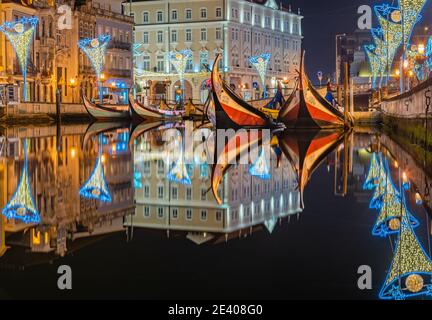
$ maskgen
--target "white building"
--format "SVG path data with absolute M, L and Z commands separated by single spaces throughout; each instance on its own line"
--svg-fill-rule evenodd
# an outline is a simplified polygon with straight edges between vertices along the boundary
M 187 65 L 185 87 L 185 96 L 203 100 L 208 92 L 205 83 L 209 75 L 204 65 L 208 64 L 211 66 L 217 53 L 224 53 L 222 69 L 226 72 L 226 80 L 247 98 L 254 98 L 259 96 L 262 89 L 257 72 L 249 63 L 250 56 L 266 53 L 272 54 L 266 81 L 267 88 L 275 88 L 278 80 L 286 82 L 293 75 L 300 60 L 302 33 L 301 23 L 303 16 L 291 12 L 290 8 L 283 7 L 281 2 L 274 0 L 209 0 L 205 1 L 191 0 L 152 0 L 127 2 L 123 3 L 125 14 L 131 13 L 135 20 L 135 43 L 141 44 L 140 53 L 135 62 L 138 84 L 151 91 L 146 94 L 155 95 L 165 95 L 170 100 L 174 100 L 176 94 L 179 94 L 179 82 L 168 57 L 168 52 L 185 49 L 192 49 L 193 57 Z

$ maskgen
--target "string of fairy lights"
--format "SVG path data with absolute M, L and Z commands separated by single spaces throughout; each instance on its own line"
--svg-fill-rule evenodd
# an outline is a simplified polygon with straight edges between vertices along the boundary
M 393 7 L 388 4 L 378 5 L 374 7 L 374 11 L 377 17 L 379 27 L 372 30 L 373 44 L 369 44 L 365 46 L 366 53 L 370 64 L 372 79 L 372 87 L 376 87 L 378 78 L 382 79 L 386 75 L 390 74 L 394 59 L 398 49 L 403 44 L 407 48 L 414 28 L 421 18 L 420 13 L 428 0 L 399 0 L 399 6 Z
M 380 203 L 379 209 L 380 211 L 372 230 L 373 236 L 386 237 L 393 234 L 397 234 L 397 240 L 393 258 L 382 287 L 379 293 L 379 298 L 387 300 L 400 300 L 412 297 L 425 296 L 432 296 L 432 261 L 422 246 L 413 229 L 420 225 L 419 221 L 409 211 L 404 194 L 406 190 L 410 189 L 410 184 L 406 177 L 402 178 L 400 191 L 397 191 L 391 177 L 391 173 L 386 160 L 383 160 L 382 154 L 373 154 L 371 160 L 368 173 L 365 182 L 363 186 L 365 190 L 370 190 L 374 188 L 381 191 L 373 193 Z

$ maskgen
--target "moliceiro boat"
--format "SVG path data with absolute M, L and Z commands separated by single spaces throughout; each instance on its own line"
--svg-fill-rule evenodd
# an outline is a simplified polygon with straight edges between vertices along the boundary
M 185 118 L 203 118 L 203 107 L 195 105 L 190 101 L 180 110 L 175 109 L 176 106 L 169 106 L 166 102 L 162 100 L 156 105 L 145 105 L 140 103 L 136 100 L 131 92 L 129 92 L 129 101 L 131 117 L 136 118 L 140 118 L 144 120 L 158 120 L 162 119 L 177 120 Z
M 312 85 L 305 72 L 304 59 L 304 53 L 301 60 L 299 75 L 299 79 L 296 85 L 296 88 L 280 110 L 278 120 L 286 125 L 287 128 L 306 129 L 317 128 L 326 129 L 324 128 L 347 127 L 352 127 L 352 122 L 351 118 L 345 119 L 344 114 L 333 106 L 319 94 L 317 90 Z
M 83 103 L 87 111 L 91 117 L 97 120 L 116 120 L 127 119 L 130 117 L 128 107 L 127 105 L 119 105 L 105 106 L 97 104 L 92 102 L 87 98 L 85 94 L 82 94 Z
M 236 94 L 230 86 L 224 81 L 219 73 L 218 63 L 221 58 L 221 54 L 218 54 L 214 62 L 213 68 L 211 76 L 212 88 L 211 95 L 212 99 L 212 103 L 207 113 L 212 118 L 212 114 L 214 111 L 214 119 L 218 128 L 263 128 L 267 127 L 272 128 L 278 127 L 271 117 L 246 102 Z

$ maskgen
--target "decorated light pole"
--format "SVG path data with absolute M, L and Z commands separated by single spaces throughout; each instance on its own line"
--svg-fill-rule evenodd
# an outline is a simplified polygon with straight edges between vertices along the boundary
M 99 102 L 102 106 L 103 102 L 103 90 L 101 76 L 102 74 L 105 55 L 108 48 L 109 43 L 111 39 L 111 36 L 107 34 L 103 34 L 93 39 L 81 39 L 78 43 L 78 45 L 81 49 L 88 57 L 95 71 L 97 78 L 99 89 Z
M 24 17 L 12 22 L 6 22 L 2 25 L 0 25 L 0 31 L 3 32 L 15 50 L 20 66 L 23 76 L 23 99 L 25 103 L 27 100 L 27 73 L 28 57 L 31 44 L 36 27 L 38 23 L 38 17 Z
M 187 62 L 192 56 L 192 51 L 188 49 L 187 49 L 180 51 L 170 52 L 169 57 L 171 63 L 172 63 L 176 70 L 179 75 L 181 84 L 181 102 L 183 103 L 185 99 L 184 92 L 184 75 L 186 70 Z
M 265 53 L 258 56 L 254 56 L 250 57 L 250 62 L 256 69 L 259 75 L 261 82 L 261 83 L 263 90 L 263 97 L 266 98 L 268 97 L 268 94 L 266 90 L 265 81 L 268 68 L 270 62 L 271 54 L 269 53 Z

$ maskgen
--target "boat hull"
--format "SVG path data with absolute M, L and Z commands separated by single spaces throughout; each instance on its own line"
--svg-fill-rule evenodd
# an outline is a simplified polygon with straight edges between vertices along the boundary
M 83 94 L 83 99 L 84 105 L 87 111 L 91 117 L 97 120 L 123 120 L 129 118 L 129 113 L 127 109 L 127 105 L 116 106 L 112 108 L 104 106 L 99 105 L 92 102 Z

